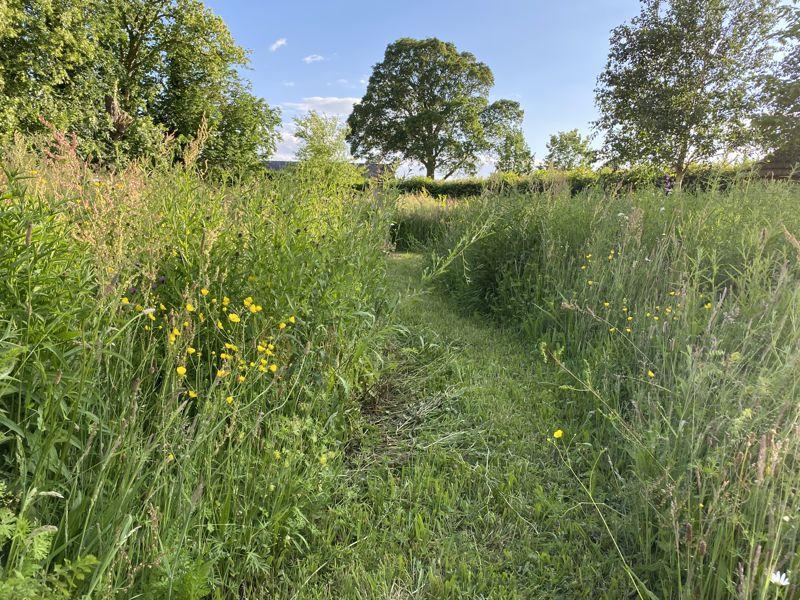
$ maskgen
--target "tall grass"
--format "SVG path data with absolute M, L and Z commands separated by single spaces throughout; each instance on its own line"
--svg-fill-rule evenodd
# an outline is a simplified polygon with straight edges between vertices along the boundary
M 359 409 L 353 392 L 372 375 L 381 333 L 375 319 L 384 308 L 383 248 L 389 221 L 368 195 L 353 193 L 347 177 L 310 163 L 277 179 L 210 185 L 191 167 L 131 167 L 123 173 L 96 173 L 67 150 L 42 161 L 18 146 L 4 152 L 5 177 L 0 178 L 0 552 L 0 596 L 4 598 L 72 597 L 76 593 L 97 597 L 266 598 L 287 562 L 314 544 L 317 520 L 327 509 L 347 436 Z
M 631 589 L 641 597 L 682 598 L 755 598 L 798 596 L 800 503 L 800 255 L 800 187 L 792 184 L 745 182 L 727 190 L 665 195 L 655 190 L 614 197 L 591 192 L 570 198 L 567 193 L 479 198 L 452 210 L 447 218 L 448 232 L 439 238 L 433 255 L 445 256 L 474 230 L 490 223 L 488 232 L 461 252 L 441 277 L 441 285 L 467 310 L 483 312 L 516 329 L 530 342 L 530 351 L 559 366 L 565 436 L 558 442 L 566 467 L 579 460 L 595 466 L 586 488 L 619 546 L 621 558 L 630 567 Z M 788 589 L 769 582 L 774 571 L 791 572 Z M 594 499 L 594 489 L 602 489 L 603 502 Z

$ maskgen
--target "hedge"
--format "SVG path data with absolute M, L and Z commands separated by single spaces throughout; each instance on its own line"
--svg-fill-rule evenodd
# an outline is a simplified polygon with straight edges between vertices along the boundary
M 507 173 L 495 174 L 486 178 L 469 178 L 453 180 L 434 180 L 423 176 L 396 180 L 393 185 L 402 193 L 425 193 L 434 197 L 460 198 L 480 195 L 485 192 L 534 193 L 555 187 L 567 186 L 574 195 L 585 189 L 597 186 L 609 192 L 625 191 L 645 186 L 663 187 L 668 171 L 652 167 L 639 166 L 626 169 L 613 169 L 606 167 L 597 170 L 579 169 L 568 171 L 538 170 L 526 176 Z M 734 166 L 710 165 L 692 165 L 686 172 L 683 183 L 684 189 L 707 189 L 714 186 L 727 187 L 734 181 L 757 173 L 752 164 Z

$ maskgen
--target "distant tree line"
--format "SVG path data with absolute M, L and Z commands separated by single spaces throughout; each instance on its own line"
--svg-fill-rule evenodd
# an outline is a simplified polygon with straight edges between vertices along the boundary
M 235 43 L 225 23 L 198 0 L 7 0 L 0 4 L 0 143 L 18 133 L 37 133 L 50 127 L 76 134 L 82 152 L 98 162 L 116 162 L 182 147 L 200 133 L 203 138 L 200 161 L 224 169 L 260 168 L 275 148 L 281 115 L 253 93 L 238 71 L 248 63 L 247 53 Z M 671 170 L 679 186 L 691 164 L 759 152 L 789 163 L 800 161 L 800 10 L 795 0 L 641 0 L 640 14 L 612 31 L 608 61 L 597 82 L 596 100 L 600 115 L 593 128 L 602 143 L 598 149 L 576 129 L 551 136 L 542 166 L 566 171 L 601 164 L 617 169 L 643 163 Z M 375 162 L 410 161 L 422 166 L 428 178 L 475 174 L 483 160 L 491 160 L 499 172 L 531 174 L 535 161 L 521 129 L 524 113 L 518 101 L 488 99 L 495 79 L 490 68 L 472 55 L 442 40 L 404 38 L 391 43 L 371 73 L 365 94 L 343 126 L 317 115 L 299 123 L 309 153 L 316 157 L 329 154 L 340 159 L 344 139 L 354 157 Z M 327 138 L 336 148 L 324 150 Z

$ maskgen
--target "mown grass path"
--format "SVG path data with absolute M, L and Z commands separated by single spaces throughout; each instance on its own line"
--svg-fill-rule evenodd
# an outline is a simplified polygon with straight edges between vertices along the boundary
M 351 453 L 343 484 L 343 494 L 327 525 L 330 544 L 303 568 L 308 575 L 300 589 L 293 589 L 297 598 L 576 598 L 625 597 L 629 587 L 609 539 L 596 519 L 596 513 L 555 447 L 552 431 L 564 426 L 558 419 L 559 390 L 550 368 L 543 364 L 536 351 L 481 318 L 460 315 L 442 297 L 421 287 L 421 260 L 415 255 L 394 255 L 390 260 L 389 276 L 401 297 L 398 309 L 399 334 L 387 360 L 387 375 L 371 394 L 364 409 L 372 426 Z M 570 450 L 567 434 L 560 442 L 567 457 Z

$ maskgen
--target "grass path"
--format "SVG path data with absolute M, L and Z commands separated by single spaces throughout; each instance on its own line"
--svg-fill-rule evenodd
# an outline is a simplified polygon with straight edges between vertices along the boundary
M 401 296 L 397 321 L 402 325 L 385 364 L 386 377 L 367 396 L 365 407 L 370 427 L 349 454 L 349 468 L 344 471 L 341 497 L 323 527 L 329 544 L 303 563 L 302 586 L 291 590 L 297 598 L 498 598 L 626 598 L 629 585 L 614 555 L 613 547 L 577 481 L 565 466 L 552 441 L 552 431 L 559 427 L 559 392 L 553 372 L 538 359 L 536 351 L 478 317 L 459 316 L 444 298 L 421 289 L 419 257 L 399 254 L 391 259 L 389 276 Z M 568 435 L 559 442 L 568 451 Z

